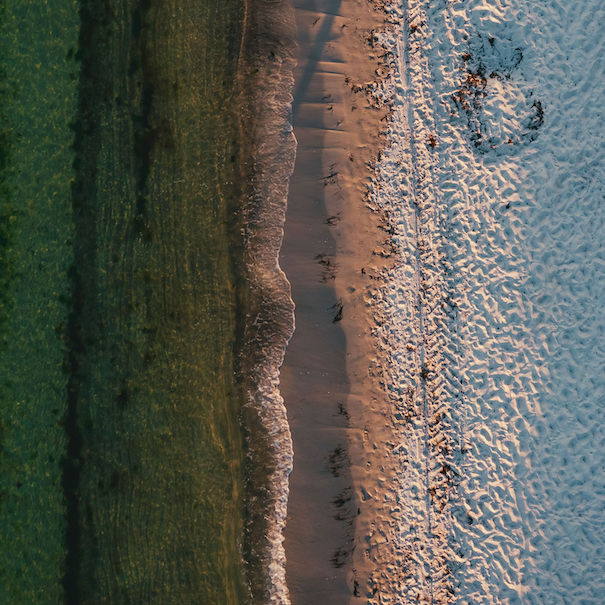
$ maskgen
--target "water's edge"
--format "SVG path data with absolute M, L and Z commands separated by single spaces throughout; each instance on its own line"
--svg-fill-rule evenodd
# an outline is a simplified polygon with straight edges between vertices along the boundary
M 291 110 L 295 57 L 294 12 L 288 1 L 248 0 L 240 68 L 242 102 L 241 135 L 243 158 L 241 165 L 244 187 L 239 215 L 241 251 L 237 256 L 244 259 L 244 266 L 239 268 L 241 288 L 240 294 L 240 371 L 244 401 L 242 417 L 246 443 L 246 525 L 244 543 L 244 556 L 253 603 L 290 603 L 285 576 L 285 556 L 283 541 L 288 495 L 288 480 L 293 464 L 292 440 L 285 407 L 279 389 L 279 373 L 287 345 L 294 331 L 294 307 L 289 283 L 278 262 L 283 237 L 289 182 L 294 167 L 296 143 L 291 124 Z

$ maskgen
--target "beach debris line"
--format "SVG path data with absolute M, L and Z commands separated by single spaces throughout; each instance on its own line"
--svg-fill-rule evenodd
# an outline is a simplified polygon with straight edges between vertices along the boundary
M 354 533 L 353 529 L 355 516 L 355 509 L 354 492 L 352 487 L 348 486 L 339 492 L 339 494 L 331 501 L 336 510 L 334 517 L 337 521 L 341 521 L 346 524 L 345 533 L 346 538 L 345 543 L 337 548 L 330 559 L 334 567 L 339 568 L 343 566 L 350 558 L 355 546 L 354 541 Z
M 350 420 L 350 416 L 347 408 L 346 405 L 341 402 L 338 402 L 338 406 L 337 415 L 343 416 L 346 420 L 348 425 Z
M 325 223 L 329 226 L 334 226 L 340 222 L 341 218 L 341 214 L 339 211 L 337 214 L 329 216 L 325 221 Z
M 324 186 L 333 185 L 337 185 L 340 189 L 339 182 L 339 171 L 336 170 L 336 165 L 334 162 L 330 167 L 328 175 L 321 178 L 322 182 L 323 182 Z
M 335 477 L 340 477 L 347 468 L 350 463 L 348 453 L 345 444 L 338 444 L 331 453 L 326 456 L 325 460 L 327 467 L 332 475 Z
M 453 118 L 457 113 L 466 117 L 469 138 L 476 150 L 482 153 L 499 148 L 504 145 L 514 145 L 535 140 L 544 120 L 544 109 L 541 101 L 534 99 L 534 94 L 519 69 L 523 59 L 522 49 L 513 42 L 513 36 L 505 32 L 499 36 L 485 36 L 478 32 L 468 40 L 468 50 L 460 55 L 461 61 L 460 70 L 462 74 L 458 88 L 450 96 L 451 103 L 450 114 Z M 512 29 L 512 24 L 504 26 Z

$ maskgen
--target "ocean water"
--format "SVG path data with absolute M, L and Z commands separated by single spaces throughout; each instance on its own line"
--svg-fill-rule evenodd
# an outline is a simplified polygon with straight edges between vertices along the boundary
M 74 578 L 74 598 L 92 602 L 239 602 L 245 593 L 241 556 L 243 499 L 242 448 L 239 423 L 240 393 L 235 379 L 236 295 L 230 248 L 233 209 L 239 199 L 236 79 L 243 24 L 243 6 L 236 1 L 203 3 L 118 3 L 103 7 L 93 2 L 82 6 L 80 103 L 76 129 L 77 176 L 74 191 L 75 252 L 74 303 L 70 337 L 75 429 L 70 438 L 78 445 L 78 490 L 72 497 L 78 520 L 77 573 Z
M 251 152 L 249 128 L 255 115 L 243 122 L 244 95 L 240 61 L 247 15 L 242 1 L 191 2 L 60 2 L 5 2 L 2 12 L 2 157 L 1 247 L 2 309 L 0 367 L 2 402 L 0 600 L 7 603 L 82 602 L 242 603 L 255 590 L 243 563 L 254 533 L 250 500 L 252 478 L 245 482 L 245 449 L 252 450 L 241 431 L 252 383 L 243 372 L 258 369 L 253 340 L 244 338 L 245 304 L 255 304 L 244 262 L 242 187 L 253 165 L 243 155 Z M 257 592 L 264 594 L 266 581 L 259 579 Z
M 79 67 L 75 59 L 78 40 L 79 18 L 73 2 L 54 1 L 52 8 L 43 2 L 0 2 L 0 603 L 54 603 L 62 601 L 66 530 L 62 462 L 68 442 L 63 424 L 67 408 L 67 376 L 63 368 L 65 356 L 64 331 L 68 321 L 70 289 L 68 271 L 73 262 L 73 230 L 71 216 L 71 190 L 74 174 L 73 131 L 71 127 L 77 107 Z

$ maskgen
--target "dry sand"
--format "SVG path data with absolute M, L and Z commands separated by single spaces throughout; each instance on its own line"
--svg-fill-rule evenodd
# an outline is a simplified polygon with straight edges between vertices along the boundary
M 281 390 L 288 412 L 294 444 L 294 467 L 290 480 L 290 494 L 285 542 L 288 584 L 293 604 L 348 603 L 355 590 L 350 554 L 354 543 L 354 525 L 372 518 L 362 496 L 358 464 L 364 447 L 365 407 L 381 397 L 368 372 L 368 360 L 372 358 L 373 345 L 369 336 L 370 322 L 363 295 L 372 279 L 372 266 L 385 264 L 375 253 L 387 236 L 379 227 L 376 215 L 367 210 L 364 202 L 372 164 L 380 149 L 380 133 L 388 108 L 376 106 L 366 89 L 376 78 L 377 61 L 370 41 L 372 30 L 382 27 L 382 14 L 368 1 L 295 0 L 299 48 L 299 58 L 293 104 L 295 134 L 298 142 L 296 167 L 291 181 L 281 265 L 290 280 L 296 308 L 296 331 L 289 345 L 281 373 Z

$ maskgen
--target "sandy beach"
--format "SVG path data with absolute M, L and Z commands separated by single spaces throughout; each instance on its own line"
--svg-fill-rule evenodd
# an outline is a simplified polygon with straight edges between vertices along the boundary
M 503 7 L 474 2 L 438 8 L 426 2 L 296 2 L 299 50 L 293 109 L 298 152 L 290 193 L 281 263 L 291 283 L 297 322 L 281 373 L 281 386 L 293 437 L 294 454 L 285 542 L 291 603 L 533 603 L 598 602 L 602 591 L 602 473 L 597 470 L 604 443 L 597 419 L 604 389 L 602 374 L 602 279 L 599 237 L 603 226 L 599 111 L 590 100 L 601 95 L 603 79 L 593 78 L 604 45 L 596 43 L 588 5 L 577 15 L 553 2 L 538 14 L 526 0 L 516 0 Z
M 370 167 L 379 151 L 380 139 L 377 135 L 388 111 L 373 104 L 366 87 L 376 79 L 377 62 L 371 46 L 372 30 L 382 25 L 383 16 L 366 2 L 317 1 L 294 2 L 298 29 L 299 61 L 295 76 L 293 115 L 298 148 L 295 169 L 291 182 L 281 264 L 290 281 L 296 308 L 296 330 L 288 347 L 281 373 L 281 386 L 293 437 L 295 462 L 290 481 L 289 511 L 285 539 L 288 584 L 293 603 L 347 603 L 354 591 L 351 563 L 359 490 L 350 469 L 350 442 L 362 441 L 363 427 L 359 410 L 371 396 L 367 382 L 367 360 L 371 352 L 363 292 L 375 259 L 373 253 L 382 236 L 376 218 L 363 204 L 371 172 Z
M 0 11 L 0 355 L 0 603 L 199 603 L 215 605 L 535 605 L 602 604 L 605 600 L 605 438 L 603 416 L 605 397 L 605 227 L 604 10 L 602 0 L 572 3 L 526 0 L 212 0 L 206 2 L 123 0 L 39 3 L 5 0 Z

